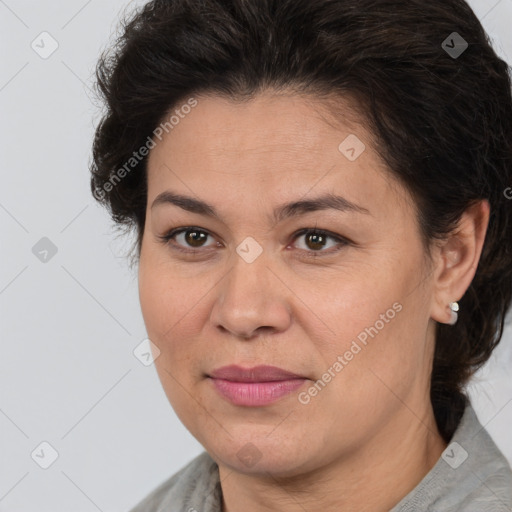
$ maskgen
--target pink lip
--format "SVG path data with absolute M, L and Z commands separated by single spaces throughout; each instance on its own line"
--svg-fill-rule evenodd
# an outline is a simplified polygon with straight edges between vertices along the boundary
M 248 406 L 263 406 L 274 402 L 302 386 L 306 378 L 272 366 L 260 366 L 246 369 L 233 365 L 220 368 L 212 372 L 210 376 L 217 391 L 235 405 Z
M 221 379 L 236 382 L 244 382 L 248 383 L 253 382 L 271 382 L 288 380 L 293 379 L 304 379 L 304 377 L 284 370 L 280 368 L 272 366 L 262 365 L 251 368 L 244 368 L 234 365 L 230 365 L 214 370 L 209 376 L 215 379 Z

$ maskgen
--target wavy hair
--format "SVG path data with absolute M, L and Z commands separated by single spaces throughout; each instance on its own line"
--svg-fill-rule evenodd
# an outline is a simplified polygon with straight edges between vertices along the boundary
M 153 0 L 126 16 L 116 42 L 101 56 L 97 68 L 97 86 L 106 109 L 95 133 L 91 171 L 91 189 L 96 199 L 108 208 L 116 224 L 137 230 L 136 254 L 140 255 L 147 203 L 146 157 L 140 158 L 113 184 L 112 178 L 145 142 L 169 111 L 194 94 L 211 93 L 242 101 L 268 88 L 293 90 L 320 96 L 354 97 L 377 144 L 376 148 L 392 173 L 409 191 L 417 206 L 419 227 L 427 245 L 452 233 L 464 211 L 475 202 L 486 198 L 491 206 L 490 222 L 476 275 L 460 303 L 459 321 L 454 327 L 437 323 L 435 352 L 431 381 L 431 398 L 438 427 L 445 440 L 450 440 L 468 400 L 464 388 L 471 375 L 485 363 L 502 336 L 506 314 L 512 298 L 512 106 L 510 68 L 493 50 L 490 40 L 470 7 L 462 0 L 221 0 Z M 458 35 L 468 43 L 462 55 L 454 54 Z

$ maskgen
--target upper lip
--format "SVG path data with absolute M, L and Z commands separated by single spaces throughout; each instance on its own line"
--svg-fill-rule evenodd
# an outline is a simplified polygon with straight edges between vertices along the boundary
M 251 368 L 245 368 L 235 365 L 230 365 L 219 368 L 213 371 L 209 376 L 213 378 L 226 380 L 236 382 L 262 382 L 281 381 L 293 379 L 304 379 L 305 377 L 295 374 L 274 366 L 262 365 Z

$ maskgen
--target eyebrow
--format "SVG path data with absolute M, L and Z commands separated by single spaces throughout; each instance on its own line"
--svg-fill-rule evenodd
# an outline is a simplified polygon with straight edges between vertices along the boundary
M 332 209 L 343 212 L 351 212 L 362 213 L 371 215 L 367 209 L 337 195 L 327 193 L 315 198 L 306 200 L 300 200 L 283 204 L 275 208 L 271 220 L 277 223 L 291 217 L 303 215 L 310 212 Z M 177 206 L 187 211 L 201 215 L 215 218 L 221 221 L 221 217 L 215 207 L 206 202 L 187 196 L 174 193 L 170 191 L 164 191 L 156 197 L 151 206 L 151 209 L 159 205 L 170 204 Z

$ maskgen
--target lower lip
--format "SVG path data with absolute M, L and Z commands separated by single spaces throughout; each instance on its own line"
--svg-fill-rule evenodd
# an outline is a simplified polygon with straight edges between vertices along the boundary
M 219 379 L 211 379 L 217 391 L 235 405 L 244 406 L 262 406 L 270 404 L 291 393 L 301 387 L 306 379 L 293 379 L 281 381 L 263 382 L 236 382 Z

